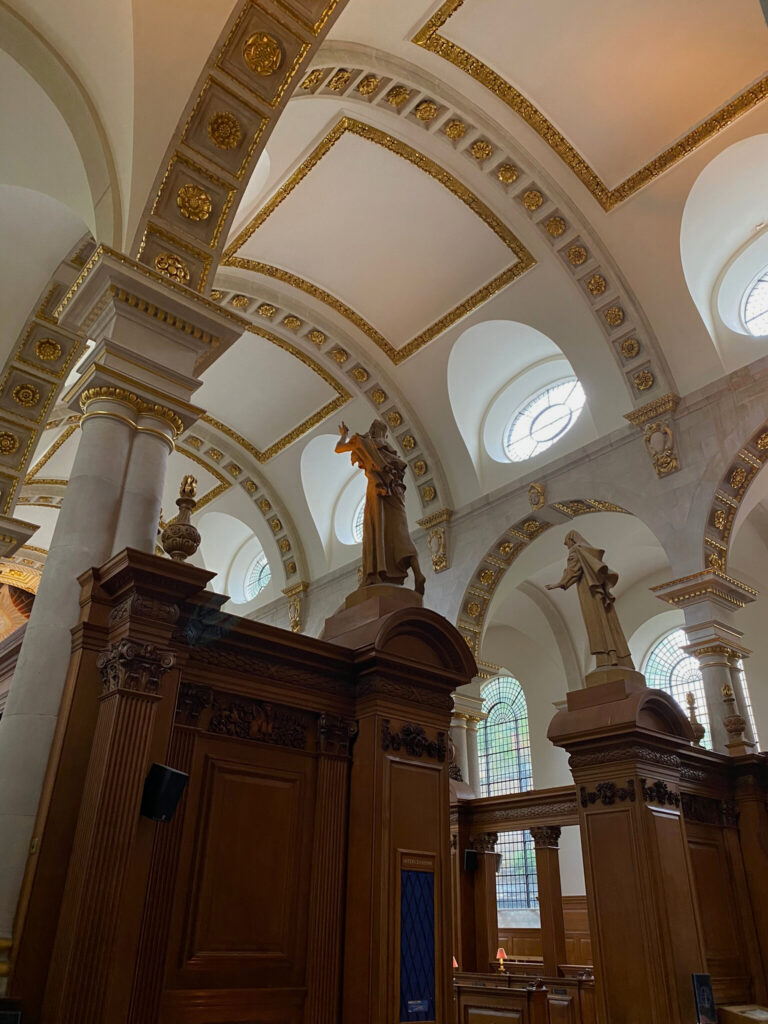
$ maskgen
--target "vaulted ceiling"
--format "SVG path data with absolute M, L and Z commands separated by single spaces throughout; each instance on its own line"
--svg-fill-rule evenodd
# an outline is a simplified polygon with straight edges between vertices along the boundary
M 688 198 L 702 171 L 730 146 L 768 131 L 765 22 L 758 0 L 694 0 L 633 2 L 470 0 L 322 3 L 318 0 L 200 0 L 190 3 L 1 0 L 0 127 L 16 143 L 0 152 L 1 282 L 4 317 L 0 356 L 11 364 L 43 313 L 53 274 L 64 288 L 90 250 L 88 236 L 147 261 L 156 237 L 171 238 L 188 257 L 195 285 L 248 323 L 240 340 L 206 370 L 196 400 L 208 413 L 183 439 L 168 471 L 174 478 L 189 470 L 203 479 L 206 508 L 240 518 L 297 578 L 313 579 L 360 556 L 331 529 L 335 505 L 311 486 L 341 495 L 350 474 L 343 460 L 314 486 L 301 460 L 309 444 L 332 434 L 340 417 L 358 430 L 382 415 L 407 463 L 411 519 L 469 503 L 582 445 L 625 426 L 624 413 L 668 392 L 685 394 L 768 352 L 766 341 L 716 333 L 692 298 L 681 256 L 681 227 Z M 529 464 L 496 461 L 479 442 L 487 403 L 526 367 L 557 358 L 581 379 L 588 399 L 581 429 Z M 35 423 L 26 458 L 7 468 L 26 478 L 3 510 L 20 501 L 48 539 L 65 486 L 76 434 L 66 413 L 51 403 L 52 426 Z M 282 85 L 272 97 L 251 87 L 226 49 L 260 17 L 297 42 Z M 182 172 L 208 184 L 216 215 L 203 225 L 183 221 L 169 187 Z M 197 124 L 225 102 L 248 131 L 242 148 L 218 143 Z M 746 215 L 734 251 L 765 229 L 765 210 Z M 51 382 L 53 398 L 83 349 L 73 338 L 71 360 Z

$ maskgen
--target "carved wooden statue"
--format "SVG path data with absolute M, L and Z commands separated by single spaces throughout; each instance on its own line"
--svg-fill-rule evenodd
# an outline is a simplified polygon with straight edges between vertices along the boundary
M 597 667 L 616 665 L 634 669 L 627 642 L 615 610 L 615 597 L 611 590 L 618 580 L 618 575 L 604 563 L 604 550 L 593 547 L 576 531 L 572 530 L 567 534 L 564 542 L 568 549 L 567 563 L 562 578 L 556 583 L 547 585 L 546 590 L 567 589 L 575 583 L 591 651 L 595 655 Z
M 363 470 L 367 479 L 362 542 L 362 587 L 377 584 L 403 584 L 409 568 L 413 570 L 416 593 L 423 594 L 425 581 L 408 528 L 404 499 L 405 491 L 404 476 L 406 465 L 386 441 L 387 426 L 383 421 L 375 419 L 366 433 L 349 435 L 348 427 L 342 422 L 339 428 L 341 437 L 334 450 L 339 453 L 349 452 L 352 463 Z

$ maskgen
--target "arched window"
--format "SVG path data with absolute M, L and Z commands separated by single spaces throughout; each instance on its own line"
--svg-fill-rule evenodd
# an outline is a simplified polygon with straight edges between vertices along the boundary
M 689 643 L 684 629 L 678 628 L 662 636 L 652 647 L 645 660 L 644 671 L 648 686 L 663 690 L 671 695 L 680 705 L 684 712 L 688 713 L 686 694 L 692 693 L 696 702 L 696 718 L 706 728 L 702 743 L 708 749 L 712 748 L 708 709 L 706 703 L 703 681 L 698 661 L 682 649 Z M 744 669 L 740 668 L 741 681 L 746 705 L 745 712 L 756 739 L 757 735 Z
M 547 387 L 530 398 L 513 417 L 506 430 L 504 438 L 504 449 L 508 458 L 514 462 L 526 460 L 546 450 L 568 431 L 578 417 L 585 403 L 585 394 L 581 384 L 576 377 L 569 377 Z
M 501 676 L 490 682 L 483 690 L 483 711 L 488 715 L 478 728 L 478 753 L 482 797 L 532 789 L 532 775 L 527 708 L 525 697 L 518 681 L 510 676 Z M 538 890 L 534 848 L 530 831 L 500 832 L 496 850 L 502 855 L 501 866 L 497 876 L 497 905 L 500 910 L 538 909 Z
M 743 323 L 751 335 L 758 337 L 768 335 L 768 266 L 754 282 L 748 290 L 744 298 Z
M 262 551 L 253 562 L 250 568 L 246 579 L 245 590 L 245 594 L 246 600 L 251 600 L 257 596 L 269 583 L 271 579 L 271 568 L 266 556 Z
M 365 507 L 365 497 L 363 497 L 357 506 L 353 517 L 352 532 L 355 542 L 361 543 L 363 534 L 363 523 Z

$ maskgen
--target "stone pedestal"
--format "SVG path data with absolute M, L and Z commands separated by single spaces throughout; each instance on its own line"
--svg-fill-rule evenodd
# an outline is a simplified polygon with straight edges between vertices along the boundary
M 691 726 L 674 700 L 663 692 L 644 688 L 634 673 L 606 684 L 568 693 L 567 708 L 556 713 L 548 732 L 551 742 L 568 750 L 577 794 L 596 976 L 598 983 L 598 1018 L 601 1024 L 641 1021 L 651 1024 L 689 1024 L 695 1017 L 690 973 L 705 971 L 704 947 L 679 792 L 681 762 L 677 752 L 687 749 L 693 737 Z

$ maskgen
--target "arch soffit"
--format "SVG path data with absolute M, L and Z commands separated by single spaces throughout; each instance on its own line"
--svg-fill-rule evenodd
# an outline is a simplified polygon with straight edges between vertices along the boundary
M 704 569 L 727 574 L 729 550 L 733 537 L 733 526 L 748 491 L 768 459 L 768 419 L 742 443 L 743 444 L 729 461 L 728 466 L 715 489 L 704 526 L 702 545 L 702 564 Z
M 341 374 L 348 396 L 365 398 L 376 416 L 384 420 L 402 452 L 425 514 L 443 506 L 452 508 L 452 498 L 446 477 L 436 450 L 413 408 L 403 395 L 394 380 L 357 340 L 325 319 L 317 317 L 308 304 L 296 300 L 296 296 L 283 287 L 254 289 L 254 282 L 234 270 L 217 276 L 217 287 L 210 296 L 224 308 L 233 307 L 263 334 L 265 322 L 272 337 L 288 339 L 298 353 L 310 352 L 311 357 L 336 377 Z
M 7 4 L 0 0 L 0 37 L 3 41 L 2 47 L 40 86 L 60 113 L 71 133 L 84 164 L 95 214 L 95 226 L 99 240 L 108 245 L 120 245 L 123 221 L 120 186 L 114 156 L 97 109 L 83 83 L 55 48 L 27 21 Z
M 632 515 L 629 510 L 612 502 L 593 498 L 577 498 L 547 504 L 519 520 L 502 533 L 491 546 L 476 567 L 464 592 L 457 618 L 456 626 L 475 657 L 479 656 L 487 615 L 494 593 L 510 567 L 522 553 L 551 527 L 563 524 L 583 515 L 599 512 L 611 512 Z
M 624 379 L 634 406 L 640 406 L 672 390 L 676 386 L 651 324 L 619 268 L 580 211 L 517 139 L 449 86 L 402 60 L 377 54 L 373 60 L 369 48 L 354 44 L 328 44 L 321 48 L 311 70 L 294 96 L 295 101 L 336 98 L 359 109 L 374 107 L 389 119 L 414 121 L 442 147 L 446 160 L 456 165 L 456 157 L 468 158 L 464 168 L 471 167 L 485 176 L 490 191 L 502 206 L 511 202 L 521 209 L 555 256 L 590 309 Z M 439 110 L 432 122 L 421 122 L 415 112 L 424 103 L 434 103 Z M 399 88 L 409 95 L 399 106 L 389 102 L 386 97 Z M 444 129 L 457 121 L 465 130 L 459 139 L 453 139 Z M 360 85 L 375 79 L 378 83 L 373 92 L 360 91 Z M 473 148 L 478 142 L 491 148 L 481 147 L 475 157 Z
M 281 0 L 279 18 L 248 0 L 237 4 L 207 61 L 167 149 L 153 185 L 129 253 L 153 269 L 157 256 L 171 254 L 187 285 L 201 292 L 208 291 L 233 217 L 252 171 L 280 114 L 321 41 L 348 0 Z M 203 193 L 209 212 L 204 219 L 194 220 L 182 214 L 178 196 L 180 188 L 190 184 Z M 253 44 L 254 36 L 262 41 L 258 47 Z

